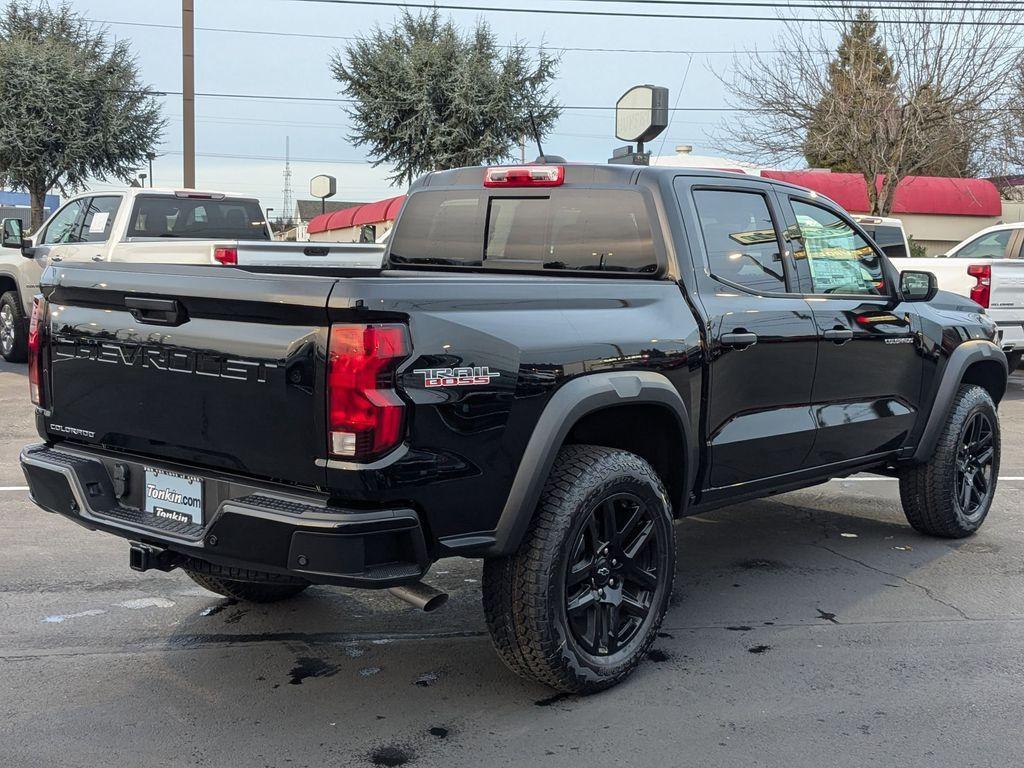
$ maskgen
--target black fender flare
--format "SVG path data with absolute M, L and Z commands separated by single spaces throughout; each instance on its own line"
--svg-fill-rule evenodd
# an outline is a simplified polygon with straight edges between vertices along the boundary
M 679 457 L 685 472 L 683 498 L 674 501 L 682 511 L 694 486 L 698 462 L 698 446 L 693 438 L 687 407 L 671 382 L 659 373 L 639 371 L 589 374 L 569 381 L 554 393 L 542 412 L 527 444 L 494 533 L 494 543 L 491 554 L 509 554 L 517 550 L 534 512 L 557 454 L 570 430 L 582 417 L 604 408 L 629 404 L 653 404 L 663 406 L 674 415 L 681 433 L 686 455 Z
M 913 461 L 919 463 L 928 461 L 934 452 L 938 439 L 944 427 L 955 396 L 967 370 L 973 363 L 989 360 L 999 363 L 1002 367 L 1005 375 L 1009 374 L 1005 353 L 994 343 L 987 340 L 976 339 L 961 343 L 951 353 L 942 374 L 942 378 L 936 392 L 931 411 L 913 456 Z

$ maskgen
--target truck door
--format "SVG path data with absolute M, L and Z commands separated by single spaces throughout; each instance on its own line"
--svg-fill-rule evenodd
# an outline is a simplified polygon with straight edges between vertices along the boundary
M 84 207 L 84 200 L 78 199 L 69 203 L 59 210 L 45 225 L 38 235 L 34 238 L 35 256 L 41 267 L 45 268 L 51 261 L 63 261 L 62 250 L 69 244 L 76 242 L 80 233 L 82 212 Z
M 698 286 L 697 300 L 704 311 L 709 372 L 704 430 L 710 457 L 705 466 L 704 489 L 748 483 L 794 471 L 802 466 L 813 443 L 815 426 L 809 409 L 817 349 L 817 332 L 809 305 L 799 293 L 796 275 L 783 245 L 775 196 L 769 184 L 744 180 L 711 182 L 680 176 L 675 184 L 692 247 Z
M 122 200 L 121 195 L 102 195 L 81 200 L 82 212 L 76 238 L 61 245 L 58 254 L 63 261 L 102 261 L 107 260 L 113 225 Z
M 899 305 L 880 250 L 859 233 L 842 211 L 808 195 L 780 193 L 788 226 L 787 237 L 803 292 L 812 309 L 819 340 L 818 360 L 811 400 L 817 435 L 806 465 L 812 468 L 894 451 L 903 444 L 914 424 L 919 403 L 923 363 L 916 332 L 919 318 L 912 308 Z

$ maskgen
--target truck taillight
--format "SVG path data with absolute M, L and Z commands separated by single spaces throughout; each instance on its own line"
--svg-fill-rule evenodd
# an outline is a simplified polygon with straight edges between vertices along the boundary
M 409 355 L 410 347 L 406 326 L 393 324 L 371 325 L 334 324 L 330 330 L 327 378 L 329 453 L 334 456 L 362 460 L 376 458 L 397 445 L 402 440 L 405 406 L 395 390 L 395 372 L 400 363 Z
M 494 167 L 485 169 L 484 187 L 550 187 L 559 186 L 563 183 L 565 170 L 563 166 L 528 166 Z
M 988 308 L 990 303 L 991 283 L 991 265 L 970 265 L 967 270 L 969 275 L 975 277 L 977 284 L 970 289 L 970 298 L 983 307 Z
M 219 247 L 214 249 L 214 259 L 221 264 L 226 265 L 237 265 L 238 261 L 236 248 L 223 248 Z
M 43 343 L 46 332 L 46 322 L 47 306 L 45 300 L 38 296 L 33 299 L 33 308 L 30 322 L 28 338 L 28 369 L 31 399 L 34 404 L 41 407 L 45 407 L 43 384 Z

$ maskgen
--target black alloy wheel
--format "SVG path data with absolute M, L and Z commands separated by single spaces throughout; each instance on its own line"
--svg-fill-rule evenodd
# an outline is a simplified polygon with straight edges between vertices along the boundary
M 601 501 L 579 524 L 566 566 L 565 587 L 565 609 L 573 638 L 585 652 L 597 657 L 613 655 L 636 639 L 654 605 L 659 581 L 658 569 L 668 543 L 662 540 L 662 528 L 655 523 L 654 514 L 640 497 L 630 493 L 617 493 Z
M 994 438 L 995 430 L 987 413 L 977 411 L 965 423 L 962 429 L 956 457 L 956 472 L 954 489 L 957 493 L 956 502 L 961 513 L 968 519 L 972 519 L 984 513 L 988 508 L 994 485 L 992 481 L 993 465 L 995 454 Z

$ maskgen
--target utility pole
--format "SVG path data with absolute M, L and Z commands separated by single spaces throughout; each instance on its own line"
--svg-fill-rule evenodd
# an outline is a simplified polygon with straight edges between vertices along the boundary
M 292 195 L 292 173 L 290 165 L 290 136 L 286 136 L 286 144 L 285 165 L 283 175 L 283 197 L 282 206 L 283 214 L 286 222 L 292 215 L 293 210 Z
M 182 73 L 183 109 L 183 187 L 188 188 L 195 188 L 195 93 L 194 70 L 194 0 L 182 0 Z

